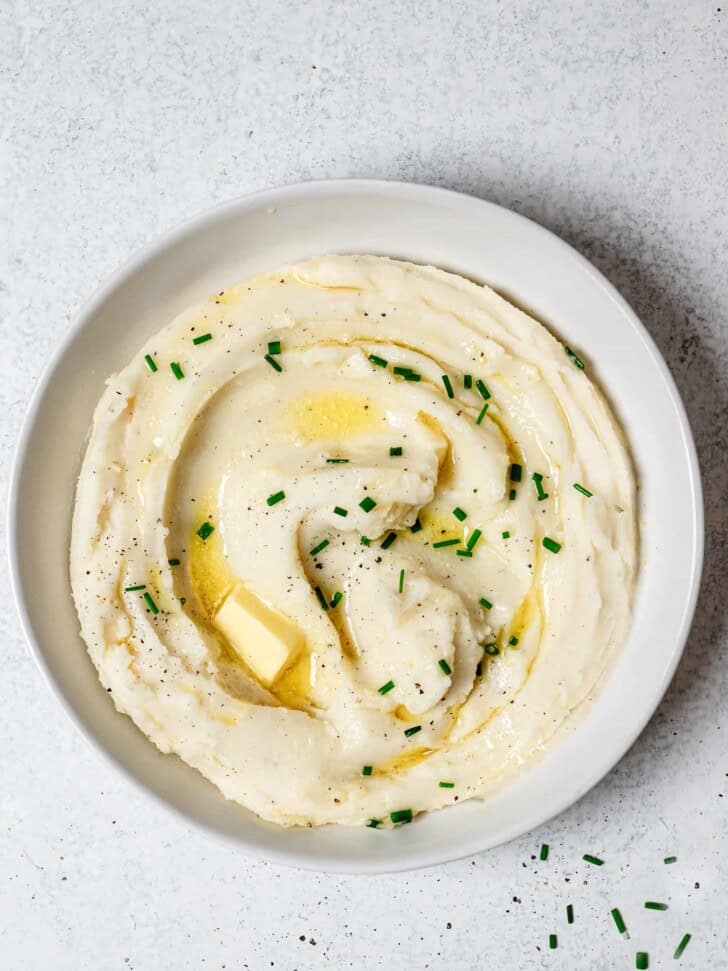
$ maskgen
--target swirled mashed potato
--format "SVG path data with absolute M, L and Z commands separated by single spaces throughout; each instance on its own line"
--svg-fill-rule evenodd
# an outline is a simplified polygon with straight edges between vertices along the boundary
M 214 783 L 227 798 L 283 825 L 395 821 L 494 790 L 546 748 L 592 694 L 628 629 L 636 552 L 634 480 L 620 428 L 579 361 L 540 324 L 488 289 L 436 269 L 370 256 L 318 258 L 232 286 L 184 313 L 153 337 L 121 373 L 111 377 L 98 407 L 78 486 L 71 551 L 72 584 L 84 640 L 112 701 L 164 752 L 174 752 Z

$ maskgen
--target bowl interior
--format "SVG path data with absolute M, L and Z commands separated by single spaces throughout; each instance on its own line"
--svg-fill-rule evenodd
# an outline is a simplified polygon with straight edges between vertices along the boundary
M 681 653 L 697 594 L 702 553 L 702 506 L 694 449 L 682 405 L 662 359 L 634 315 L 604 279 L 568 246 L 535 224 L 495 205 L 442 190 L 394 183 L 332 182 L 296 186 L 248 197 L 188 224 L 120 271 L 86 307 L 41 380 L 27 418 L 16 461 L 10 507 L 10 544 L 15 590 L 27 636 L 42 668 L 82 731 L 134 780 L 188 818 L 249 851 L 285 863 L 331 870 L 380 871 L 434 863 L 491 847 L 546 821 L 596 784 L 632 743 L 661 699 Z M 396 831 L 338 828 L 287 830 L 264 823 L 226 800 L 204 779 L 178 759 L 160 754 L 127 718 L 118 714 L 101 686 L 81 640 L 68 577 L 69 535 L 75 483 L 95 407 L 107 375 L 123 366 L 148 336 L 194 301 L 248 275 L 325 252 L 370 252 L 434 264 L 490 284 L 536 316 L 583 354 L 625 427 L 637 468 L 641 500 L 641 569 L 632 632 L 601 694 L 573 734 L 497 796 L 434 813 Z M 663 487 L 668 467 L 671 488 Z

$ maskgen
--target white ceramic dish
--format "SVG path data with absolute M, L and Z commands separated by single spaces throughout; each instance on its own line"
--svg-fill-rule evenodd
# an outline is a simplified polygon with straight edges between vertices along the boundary
M 240 849 L 273 861 L 322 870 L 377 872 L 424 866 L 485 850 L 538 826 L 576 801 L 607 773 L 639 735 L 667 688 L 686 639 L 699 587 L 703 544 L 703 511 L 698 467 L 688 423 L 674 383 L 653 342 L 626 303 L 590 264 L 555 236 L 527 219 L 490 203 L 437 188 L 376 181 L 333 181 L 298 185 L 245 197 L 193 220 L 137 256 L 104 285 L 80 314 L 38 384 L 21 435 L 12 480 L 9 512 L 11 573 L 23 628 L 38 664 L 76 725 L 125 775 L 188 819 Z M 437 265 L 490 284 L 534 314 L 586 357 L 628 433 L 641 487 L 641 568 L 631 634 L 600 696 L 573 734 L 507 789 L 485 802 L 473 801 L 416 819 L 415 824 L 390 831 L 342 828 L 286 830 L 267 824 L 227 801 L 198 774 L 174 757 L 161 755 L 127 718 L 118 714 L 100 684 L 79 635 L 68 577 L 69 534 L 75 483 L 94 410 L 106 376 L 124 365 L 150 333 L 196 300 L 256 272 L 325 252 L 371 252 Z

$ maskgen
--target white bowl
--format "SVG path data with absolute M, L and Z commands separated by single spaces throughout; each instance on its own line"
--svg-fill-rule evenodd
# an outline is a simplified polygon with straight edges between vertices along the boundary
M 11 573 L 21 620 L 35 659 L 76 725 L 126 776 L 191 821 L 242 850 L 278 862 L 323 870 L 382 872 L 428 865 L 485 850 L 538 826 L 576 801 L 603 777 L 632 744 L 658 705 L 679 660 L 696 602 L 703 552 L 703 512 L 698 466 L 688 422 L 675 385 L 651 338 L 622 298 L 589 263 L 554 235 L 523 217 L 487 202 L 437 188 L 377 181 L 332 181 L 298 185 L 252 195 L 207 213 L 171 233 L 132 260 L 103 286 L 80 314 L 38 383 L 21 435 L 12 480 L 9 512 Z M 597 701 L 568 738 L 500 794 L 420 817 L 410 826 L 381 832 L 363 828 L 282 829 L 266 823 L 226 800 L 205 779 L 175 757 L 162 755 L 114 706 L 100 684 L 82 643 L 69 585 L 68 554 L 74 488 L 95 406 L 107 375 L 125 365 L 150 334 L 191 303 L 255 272 L 327 252 L 371 252 L 439 266 L 490 284 L 532 312 L 586 357 L 625 427 L 635 460 L 641 489 L 641 565 L 632 631 Z

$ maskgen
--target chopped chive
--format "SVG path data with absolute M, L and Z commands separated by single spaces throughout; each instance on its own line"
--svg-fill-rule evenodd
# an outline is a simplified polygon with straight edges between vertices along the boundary
M 510 468 L 509 476 L 511 481 L 516 482 L 520 482 L 522 478 L 522 466 L 517 463 L 513 463 Z
M 369 361 L 377 366 L 386 368 L 388 365 L 388 361 L 385 359 L 371 353 L 368 357 Z
M 467 517 L 467 513 L 459 507 L 455 507 L 453 510 L 453 514 L 460 522 L 464 521 Z
M 570 347 L 565 346 L 565 352 L 575 365 L 577 367 L 583 370 L 585 366 L 583 361 L 578 357 Z
M 414 523 L 410 528 L 411 533 L 416 533 L 422 530 L 423 527 L 419 518 L 417 518 Z
M 146 589 L 146 584 L 139 584 L 137 585 L 131 586 L 124 588 L 124 592 L 134 592 Z
M 635 960 L 635 968 L 639 971 L 646 971 L 649 966 L 649 961 L 647 952 L 637 952 Z
M 446 676 L 450 676 L 452 674 L 452 670 L 446 659 L 439 659 L 438 664 L 441 669 Z
M 495 642 L 491 642 L 484 645 L 483 649 L 485 653 L 489 656 L 496 656 L 500 654 L 500 650 L 498 646 Z
M 447 395 L 449 399 L 454 399 L 454 393 L 452 385 L 450 379 L 448 375 L 443 374 L 442 379 Z
M 516 491 L 515 489 L 511 489 L 509 493 L 509 500 L 512 501 L 516 499 Z
M 150 354 L 146 354 L 144 359 L 149 369 L 153 373 L 159 369 Z
M 510 532 L 508 531 L 503 531 L 502 534 L 502 538 L 505 539 L 509 539 L 510 537 Z
M 613 908 L 610 912 L 615 924 L 617 929 L 620 934 L 625 935 L 627 930 L 626 925 L 618 908 Z
M 549 494 L 544 491 L 542 485 L 543 475 L 539 473 L 534 473 L 532 478 L 536 486 L 538 499 L 541 501 L 548 498 Z
M 475 547 L 480 539 L 482 535 L 481 531 L 476 528 L 472 533 L 468 539 L 466 545 L 467 549 L 472 551 Z
M 476 424 L 480 425 L 482 422 L 484 417 L 488 410 L 488 403 L 485 403 L 482 408 L 476 420 Z
M 549 844 L 542 844 L 540 851 L 539 858 L 542 861 L 547 861 L 549 854 Z
M 471 374 L 464 374 L 463 379 L 464 389 L 472 389 L 473 379 Z
M 310 550 L 309 553 L 310 556 L 315 556 L 319 553 L 329 545 L 329 539 L 324 539 Z
M 331 608 L 336 608 L 343 598 L 343 594 L 341 591 L 337 591 L 332 599 L 330 603 Z
M 393 823 L 411 823 L 413 816 L 412 809 L 405 809 L 390 813 L 390 818 Z
M 148 606 L 151 611 L 155 615 L 159 613 L 159 609 L 151 596 L 148 592 L 144 592 L 143 597 Z
M 168 559 L 168 565 L 173 567 L 176 566 L 180 565 L 180 559 L 176 558 L 172 558 Z
M 437 549 L 449 547 L 459 544 L 460 540 L 456 538 L 455 539 L 451 539 L 439 541 L 433 544 L 433 549 Z
M 666 864 L 671 864 L 677 862 L 677 857 L 675 856 L 669 856 L 665 858 L 664 858 L 663 862 Z
M 371 776 L 373 767 L 370 765 L 366 765 L 362 767 L 362 773 L 361 771 L 362 776 Z
M 439 783 L 439 787 L 449 789 L 454 788 L 455 784 L 453 782 L 441 781 Z
M 276 355 L 280 354 L 282 350 L 281 342 L 282 341 L 278 340 L 268 342 L 268 355 Z
M 573 488 L 585 496 L 585 497 L 590 498 L 593 496 L 593 493 L 591 492 L 579 483 L 574 483 Z
M 644 902 L 644 908 L 647 909 L 659 911 L 664 911 L 668 910 L 668 905 L 661 902 L 649 901 Z
M 324 611 L 328 611 L 329 607 L 326 599 L 320 587 L 316 586 L 314 589 L 315 594 L 321 606 Z
M 184 373 L 180 366 L 177 362 L 171 362 L 170 365 L 171 370 L 177 380 L 184 378 Z
M 181 597 L 179 602 L 180 602 L 181 605 L 183 605 L 186 603 L 186 599 L 185 597 Z
M 393 544 L 397 537 L 396 532 L 391 531 L 387 536 L 381 544 L 381 549 L 387 549 Z
M 543 545 L 546 549 L 555 554 L 559 552 L 561 548 L 561 544 L 552 539 L 548 537 L 543 537 Z
M 514 647 L 518 645 L 519 641 L 518 637 L 514 635 L 512 635 L 509 639 L 508 644 L 509 642 L 509 645 Z
M 396 446 L 394 447 L 390 447 L 389 451 L 389 455 L 393 457 L 397 456 L 401 456 L 403 453 L 403 448 L 400 446 Z
M 381 820 L 372 818 L 367 821 L 365 825 L 370 828 L 379 828 L 381 825 Z
M 282 372 L 282 368 L 280 364 L 276 361 L 274 357 L 269 354 L 264 355 L 264 359 L 272 368 L 278 372 Z
M 199 345 L 208 341 L 212 340 L 212 333 L 207 333 L 193 338 L 193 345 Z
M 567 920 L 567 924 L 573 924 L 574 920 L 574 910 L 572 904 L 568 904 L 566 908 Z
M 395 366 L 393 369 L 393 373 L 399 376 L 405 377 L 406 376 L 413 373 L 412 368 L 405 366 Z
M 481 597 L 479 601 L 480 605 L 486 610 L 492 609 L 493 604 L 485 598 Z
M 472 551 L 467 549 L 458 549 L 456 552 L 458 556 L 467 558 L 471 558 L 473 555 Z
M 366 546 L 370 546 L 371 544 L 371 539 L 365 536 L 361 536 L 360 543 L 362 545 Z
M 404 375 L 404 381 L 412 381 L 419 382 L 421 379 L 421 375 L 416 372 L 410 372 Z
M 377 504 L 375 500 L 368 496 L 366 496 L 359 504 L 360 508 L 367 513 L 376 507 Z
M 344 464 L 349 463 L 350 460 L 345 458 L 327 458 L 326 461 L 329 464 Z
M 285 499 L 285 491 L 280 491 L 269 496 L 266 501 L 268 506 L 272 506 Z
M 334 514 L 344 517 L 348 516 L 348 510 L 345 509 L 339 506 L 335 506 L 333 510 Z
M 201 525 L 197 531 L 197 535 L 205 542 L 213 532 L 215 528 L 210 522 L 206 521 Z
M 405 569 L 400 570 L 399 579 L 398 589 L 400 594 L 402 593 L 404 588 Z
M 589 854 L 586 854 L 581 858 L 585 861 L 593 865 L 598 866 L 602 866 L 605 862 L 601 859 Z
M 558 945 L 557 935 L 553 933 L 549 935 L 549 949 L 557 949 Z
M 421 725 L 416 725 L 404 730 L 405 737 L 410 737 L 420 732 L 421 730 Z
M 480 394 L 483 399 L 487 401 L 492 396 L 484 383 L 481 379 L 475 381 L 476 387 Z
M 380 693 L 380 695 L 384 695 L 391 691 L 395 686 L 394 682 L 390 680 L 383 685 L 378 689 L 378 693 Z
M 676 949 L 673 956 L 674 959 L 679 959 L 687 946 L 690 940 L 692 935 L 690 933 L 686 933 L 681 940 Z

